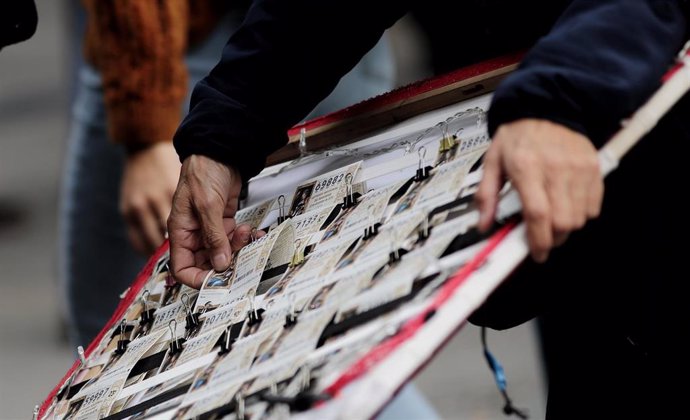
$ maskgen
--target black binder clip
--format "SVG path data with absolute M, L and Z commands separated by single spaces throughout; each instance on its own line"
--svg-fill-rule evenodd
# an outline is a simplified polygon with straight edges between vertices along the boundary
M 117 347 L 114 352 L 118 355 L 121 355 L 125 353 L 130 342 L 130 340 L 125 337 L 126 333 L 127 322 L 126 319 L 122 319 L 120 326 L 120 332 L 117 344 Z
M 424 159 L 426 155 L 426 148 L 422 145 L 418 150 L 419 161 L 417 170 L 414 179 L 415 182 L 421 182 L 429 177 L 429 173 L 432 168 L 431 166 L 423 166 L 424 162 Z
M 268 391 L 260 395 L 260 399 L 273 404 L 285 404 L 293 411 L 301 412 L 312 408 L 316 403 L 326 401 L 330 399 L 330 395 L 323 393 L 316 393 L 312 392 L 312 380 L 310 367 L 304 364 L 296 375 L 295 381 L 299 381 L 298 385 L 300 390 L 295 396 L 286 396 L 278 394 L 277 386 L 271 386 Z
M 422 223 L 422 226 L 418 233 L 418 241 L 416 242 L 420 242 L 424 241 L 429 238 L 431 230 L 431 228 L 429 222 L 429 216 L 425 217 Z
M 187 313 L 185 320 L 186 324 L 185 325 L 185 330 L 192 330 L 200 325 L 199 317 L 200 313 L 192 313 L 192 309 L 189 301 L 189 297 L 185 292 L 180 298 L 184 306 Z
M 254 306 L 253 298 L 249 300 L 250 308 L 247 313 L 247 326 L 252 326 L 263 321 L 262 315 L 264 311 L 263 309 L 257 310 Z
M 353 190 L 353 175 L 350 173 L 348 173 L 345 178 L 346 188 L 346 194 L 343 200 L 342 208 L 345 209 L 351 208 L 357 204 L 357 197 L 355 197 Z
M 409 252 L 404 248 L 403 248 L 398 245 L 400 242 L 397 237 L 394 237 L 391 243 L 391 250 L 389 253 L 389 260 L 387 264 L 382 269 L 389 268 L 394 265 L 401 260 L 402 256 Z
M 235 395 L 235 407 L 236 419 L 239 420 L 246 420 L 245 411 L 245 400 L 244 396 L 242 392 L 237 392 Z
M 284 195 L 280 195 L 277 200 L 278 204 L 278 207 L 279 215 L 277 219 L 277 223 L 280 224 L 284 222 L 287 219 L 285 207 L 285 197 Z
M 288 328 L 291 327 L 297 323 L 298 317 L 296 310 L 296 297 L 294 293 L 291 293 L 289 297 L 290 303 L 290 309 L 287 315 L 286 313 L 284 328 Z
M 149 292 L 147 288 L 142 294 L 143 311 L 140 317 L 140 321 L 139 322 L 141 326 L 147 325 L 152 323 L 154 319 L 155 308 L 148 308 L 148 300 Z
M 178 339 L 176 335 L 177 321 L 173 319 L 169 323 L 169 329 L 171 333 L 171 341 L 169 347 L 170 355 L 176 354 L 182 351 L 183 347 L 185 341 L 183 337 Z
M 363 239 L 364 240 L 368 240 L 374 237 L 379 233 L 379 229 L 381 225 L 382 224 L 377 222 L 373 225 L 370 226 L 364 230 Z
M 231 339 L 231 331 L 232 325 L 229 325 L 221 337 L 220 342 L 220 350 L 218 351 L 218 355 L 223 355 L 229 353 L 232 349 L 235 340 Z

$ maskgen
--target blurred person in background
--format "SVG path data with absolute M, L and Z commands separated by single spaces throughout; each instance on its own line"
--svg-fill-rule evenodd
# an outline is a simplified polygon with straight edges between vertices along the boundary
M 79 70 L 61 197 L 60 222 L 60 275 L 67 299 L 70 334 L 74 345 L 87 345 L 106 323 L 117 304 L 119 295 L 128 287 L 144 264 L 146 257 L 163 242 L 173 193 L 177 183 L 180 167 L 179 159 L 171 143 L 172 137 L 186 110 L 192 87 L 214 67 L 227 40 L 241 22 L 250 2 L 245 0 L 229 2 L 216 0 L 83 0 L 87 19 L 84 43 L 85 64 Z M 391 89 L 394 84 L 395 69 L 387 41 L 383 39 L 341 82 L 337 90 L 314 109 L 310 117 L 333 111 Z

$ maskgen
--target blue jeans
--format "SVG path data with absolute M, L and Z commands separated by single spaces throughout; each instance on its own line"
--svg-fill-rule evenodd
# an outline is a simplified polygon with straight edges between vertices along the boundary
M 67 302 L 70 333 L 74 345 L 87 345 L 105 324 L 118 304 L 120 294 L 126 290 L 145 263 L 145 258 L 137 254 L 129 244 L 124 221 L 118 210 L 120 185 L 125 159 L 122 147 L 108 140 L 102 85 L 98 73 L 86 65 L 79 70 L 77 90 L 72 112 L 72 120 L 61 193 L 60 218 L 60 276 Z M 352 72 L 345 76 L 331 96 L 318 105 L 311 117 L 333 111 L 389 90 L 393 87 L 394 67 L 387 43 L 383 41 L 378 44 Z M 189 51 L 186 60 L 190 78 L 189 91 L 216 63 L 231 32 L 241 21 L 239 15 L 229 14 L 203 44 Z M 412 392 L 412 397 L 404 397 L 405 401 L 422 400 L 421 396 L 413 391 L 405 391 L 400 395 Z

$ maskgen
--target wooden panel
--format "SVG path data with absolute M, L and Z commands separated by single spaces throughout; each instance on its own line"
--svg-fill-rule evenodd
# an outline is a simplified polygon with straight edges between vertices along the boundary
M 306 129 L 308 151 L 322 150 L 355 142 L 375 130 L 386 127 L 416 115 L 433 110 L 494 91 L 500 82 L 517 67 L 520 55 L 513 55 L 456 71 L 445 76 L 416 84 L 411 87 L 403 88 L 358 104 L 352 107 L 294 127 L 289 132 L 289 143 L 268 157 L 267 166 L 294 159 L 299 156 L 299 133 L 302 128 Z

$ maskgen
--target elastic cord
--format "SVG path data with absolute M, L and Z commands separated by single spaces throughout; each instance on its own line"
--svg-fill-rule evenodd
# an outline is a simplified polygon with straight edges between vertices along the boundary
M 528 417 L 525 411 L 517 408 L 513 406 L 512 402 L 507 393 L 507 382 L 504 371 L 502 366 L 489 350 L 488 347 L 486 337 L 486 327 L 481 327 L 481 338 L 484 356 L 494 375 L 495 381 L 500 392 L 504 399 L 505 403 L 503 410 L 506 415 L 515 415 L 522 419 L 527 419 Z

